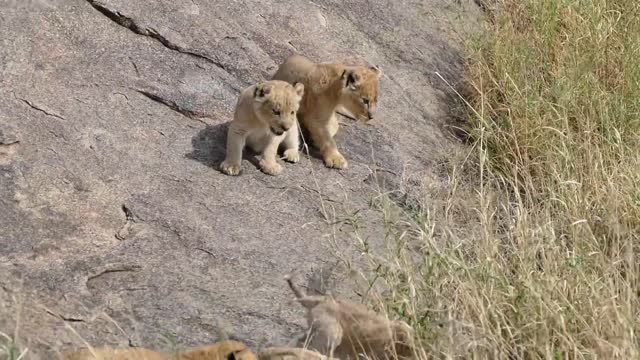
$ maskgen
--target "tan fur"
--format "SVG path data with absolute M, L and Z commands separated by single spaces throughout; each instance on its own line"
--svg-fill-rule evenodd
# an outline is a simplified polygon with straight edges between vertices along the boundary
M 65 353 L 63 359 L 66 360 L 166 360 L 170 359 L 166 355 L 147 349 L 141 348 L 123 349 L 101 348 L 95 348 L 93 349 L 85 349 L 77 351 Z
M 257 360 L 256 355 L 244 344 L 237 341 L 228 340 L 226 341 L 222 341 L 209 346 L 199 347 L 178 355 L 177 360 Z
M 374 66 L 349 66 L 338 63 L 315 63 L 305 57 L 298 55 L 292 55 L 278 69 L 272 79 L 286 81 L 291 83 L 302 82 L 305 87 L 305 93 L 297 116 L 303 127 L 307 129 L 315 146 L 319 148 L 326 166 L 341 169 L 347 168 L 348 164 L 343 155 L 338 151 L 334 138 L 339 128 L 335 112 L 338 107 L 343 109 L 357 120 L 366 122 L 372 118 L 375 112 L 378 99 L 378 80 L 381 74 L 380 69 Z
M 364 354 L 371 359 L 389 359 L 394 358 L 405 359 L 414 358 L 413 331 L 409 325 L 402 321 L 390 321 L 386 317 L 379 315 L 362 305 L 323 296 L 307 296 L 304 291 L 294 284 L 288 275 L 286 279 L 296 296 L 297 301 L 307 308 L 307 335 L 300 340 L 299 346 L 305 346 L 318 351 L 325 355 L 342 359 L 358 359 L 360 354 Z
M 233 120 L 229 126 L 227 138 L 226 157 L 220 166 L 221 170 L 228 175 L 239 175 L 241 166 L 243 148 L 247 145 L 257 153 L 262 155 L 259 163 L 261 170 L 270 175 L 276 175 L 282 171 L 282 167 L 276 159 L 278 150 L 281 144 L 284 145 L 284 159 L 294 163 L 299 161 L 299 142 L 296 116 L 304 91 L 304 85 L 299 83 L 294 85 L 281 81 L 272 80 L 248 87 L 241 94 L 237 103 Z
M 199 347 L 188 351 L 171 354 L 162 353 L 143 348 L 119 349 L 105 348 L 85 349 L 78 351 L 66 353 L 63 360 L 257 360 L 255 355 L 245 344 L 235 341 L 229 340 L 219 342 L 212 345 Z
M 273 347 L 262 350 L 257 354 L 258 360 L 332 360 L 332 359 L 319 353 L 318 352 L 302 348 L 284 347 Z

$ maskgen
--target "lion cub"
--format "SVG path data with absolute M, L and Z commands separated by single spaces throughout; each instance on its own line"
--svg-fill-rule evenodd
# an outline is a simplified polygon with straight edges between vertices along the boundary
M 298 117 L 302 125 L 309 133 L 314 144 L 320 151 L 326 166 L 331 168 L 344 169 L 348 167 L 347 161 L 337 148 L 334 138 L 339 128 L 335 112 L 338 107 L 346 109 L 356 120 L 366 122 L 372 119 L 376 109 L 378 98 L 378 80 L 382 73 L 378 67 L 372 66 L 351 66 L 335 63 L 315 63 L 305 57 L 293 54 L 279 68 L 273 78 L 275 80 L 283 80 L 291 83 L 300 82 L 305 85 L 305 93 L 298 113 Z
M 242 342 L 230 340 L 221 341 L 208 346 L 202 346 L 183 353 L 180 353 L 169 359 L 186 360 L 257 360 L 256 355 Z
M 293 283 L 289 275 L 285 279 L 296 296 L 296 300 L 308 310 L 307 314 L 308 334 L 299 339 L 299 346 L 304 346 L 306 342 L 309 347 L 327 356 L 343 359 L 358 359 L 360 354 L 364 354 L 370 359 L 390 359 L 394 358 L 403 359 L 414 358 L 413 331 L 409 325 L 402 321 L 391 321 L 384 317 L 375 313 L 362 305 L 322 296 L 310 296 Z
M 271 347 L 263 350 L 259 352 L 257 356 L 259 360 L 339 360 L 329 358 L 315 351 L 310 350 L 302 348 L 284 347 Z
M 237 341 L 228 340 L 218 342 L 212 345 L 199 347 L 185 352 L 181 352 L 173 354 L 165 354 L 142 348 L 116 349 L 104 347 L 104 348 L 85 349 L 78 351 L 66 353 L 63 360 L 257 360 L 255 354 L 244 344 Z
M 249 146 L 257 153 L 262 154 L 259 164 L 261 170 L 270 175 L 276 175 L 282 171 L 282 167 L 276 159 L 280 144 L 284 145 L 284 159 L 294 163 L 299 161 L 299 143 L 296 113 L 304 93 L 304 84 L 298 83 L 293 85 L 283 81 L 271 80 L 247 88 L 241 93 L 236 106 L 234 118 L 229 127 L 228 131 L 225 160 L 220 165 L 221 170 L 228 175 L 239 175 L 241 166 L 242 154 L 245 145 Z
M 144 348 L 116 349 L 104 347 L 102 348 L 85 349 L 77 351 L 65 353 L 63 359 L 66 360 L 169 360 L 166 355 Z

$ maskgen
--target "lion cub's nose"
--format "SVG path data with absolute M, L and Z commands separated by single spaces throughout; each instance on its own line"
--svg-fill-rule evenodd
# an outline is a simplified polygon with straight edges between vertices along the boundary
M 374 116 L 374 112 L 370 111 L 368 111 L 367 116 L 368 116 L 368 120 L 372 120 Z

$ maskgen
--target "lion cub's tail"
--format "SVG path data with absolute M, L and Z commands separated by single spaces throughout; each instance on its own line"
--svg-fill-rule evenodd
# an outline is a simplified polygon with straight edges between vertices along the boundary
M 310 309 L 325 301 L 325 298 L 321 296 L 310 296 L 306 294 L 307 293 L 292 281 L 291 275 L 287 275 L 284 277 L 292 291 L 294 292 L 297 301 L 307 308 Z

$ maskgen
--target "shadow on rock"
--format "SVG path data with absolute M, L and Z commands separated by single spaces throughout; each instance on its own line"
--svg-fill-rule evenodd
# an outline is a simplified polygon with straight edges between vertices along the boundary
M 196 134 L 192 139 L 192 143 L 193 151 L 185 155 L 186 157 L 199 162 L 207 166 L 218 169 L 220 164 L 225 159 L 227 133 L 229 122 L 215 125 L 208 125 Z
M 468 122 L 468 107 L 459 95 L 462 94 L 466 99 L 473 93 L 464 76 L 464 69 L 463 54 L 459 48 L 453 46 L 441 39 L 433 39 L 434 44 L 437 41 L 441 45 L 437 47 L 438 51 L 438 55 L 429 60 L 428 67 L 436 70 L 424 73 L 429 80 L 434 89 L 439 90 L 434 93 L 438 99 L 438 103 L 443 105 L 447 114 L 447 118 L 443 121 L 437 122 L 437 125 L 443 133 L 447 133 L 452 135 L 457 139 L 465 143 L 469 143 Z
M 215 125 L 208 125 L 192 138 L 193 151 L 185 155 L 186 157 L 218 170 L 220 165 L 225 158 L 226 152 L 226 145 L 229 122 Z M 254 152 L 246 146 L 243 151 L 243 159 L 247 160 L 258 168 L 258 161 Z
M 301 153 L 306 154 L 315 159 L 322 161 L 323 158 L 318 148 L 314 144 L 311 139 L 311 136 L 308 130 L 304 126 L 300 126 L 300 130 L 303 135 L 299 137 L 300 139 L 300 149 Z

